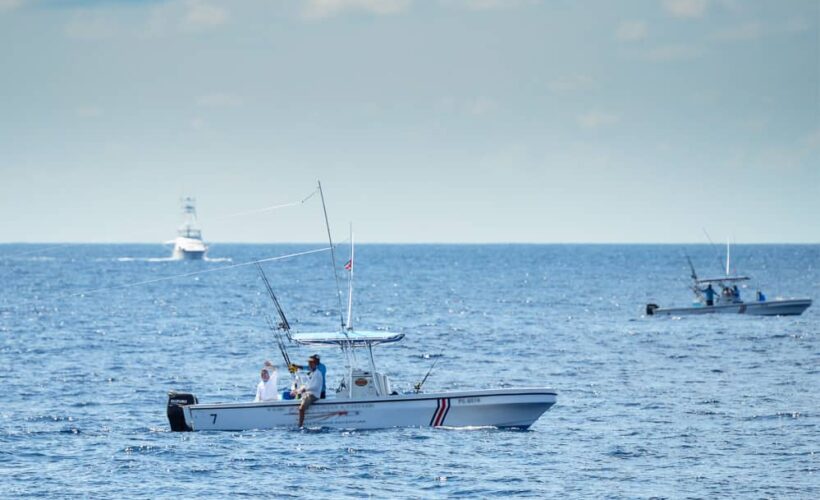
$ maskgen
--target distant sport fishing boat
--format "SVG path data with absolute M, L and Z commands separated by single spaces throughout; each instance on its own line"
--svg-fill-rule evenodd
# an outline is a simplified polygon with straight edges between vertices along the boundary
M 674 316 L 722 313 L 733 314 L 743 314 L 765 316 L 779 316 L 800 315 L 812 304 L 812 300 L 807 298 L 767 300 L 764 294 L 760 291 L 756 291 L 755 302 L 745 302 L 741 299 L 738 284 L 751 279 L 746 276 L 731 276 L 730 271 L 730 251 L 727 243 L 725 277 L 699 279 L 692 264 L 691 259 L 687 258 L 691 271 L 692 284 L 690 287 L 695 296 L 695 304 L 690 307 L 668 308 L 660 308 L 657 304 L 651 303 L 646 305 L 646 316 L 653 316 L 661 315 Z
M 354 330 L 352 323 L 352 303 L 354 251 L 351 232 L 351 256 L 345 267 L 349 272 L 347 318 L 345 322 L 340 292 L 339 297 L 340 330 L 327 333 L 291 333 L 289 324 L 262 268 L 256 264 L 280 319 L 279 326 L 270 325 L 286 364 L 291 365 L 284 338 L 301 345 L 340 348 L 345 358 L 345 372 L 334 395 L 330 390 L 327 399 L 316 400 L 305 413 L 305 426 L 351 429 L 372 429 L 396 427 L 469 427 L 528 428 L 556 402 L 556 391 L 546 388 L 522 388 L 422 393 L 421 389 L 428 376 L 414 386 L 414 392 L 400 394 L 392 389 L 388 376 L 377 368 L 373 356 L 373 346 L 398 342 L 404 337 L 403 333 Z M 199 403 L 196 397 L 189 393 L 169 392 L 167 413 L 172 431 L 226 430 L 231 431 L 255 429 L 292 428 L 297 426 L 300 400 L 288 399 L 260 402 L 234 403 Z M 335 253 L 325 210 L 332 262 L 338 288 Z M 320 183 L 318 188 L 324 210 L 324 200 Z
M 170 242 L 174 244 L 172 258 L 176 260 L 202 260 L 207 252 L 207 247 L 202 239 L 201 232 L 197 223 L 197 217 L 195 205 L 195 199 L 191 197 L 186 197 L 181 200 L 184 219 L 183 223 L 178 230 L 178 236 Z

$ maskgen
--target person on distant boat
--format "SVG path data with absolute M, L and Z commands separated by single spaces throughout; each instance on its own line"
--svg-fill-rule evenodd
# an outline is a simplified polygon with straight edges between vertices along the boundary
M 268 361 L 266 361 L 260 373 L 260 377 L 261 379 L 257 386 L 256 394 L 254 402 L 261 402 L 275 400 L 279 397 L 277 388 L 278 382 L 278 378 L 276 368 Z
M 714 301 L 715 291 L 710 283 L 706 288 L 702 290 L 704 292 L 706 300 L 706 306 L 712 306 L 714 305 Z
M 322 379 L 322 385 L 320 398 L 325 400 L 326 396 L 326 377 L 327 369 L 325 365 L 320 361 L 320 357 L 318 354 L 314 354 L 308 359 L 315 359 L 317 366 L 317 370 L 321 373 Z M 289 369 L 293 374 L 297 370 L 306 368 L 303 365 L 291 364 Z
M 740 302 L 740 291 L 737 285 L 735 284 L 732 289 L 732 294 L 735 301 Z
M 306 383 L 291 394 L 295 397 L 301 393 L 301 402 L 299 408 L 299 428 L 303 427 L 305 414 L 308 409 L 314 402 L 318 400 L 322 390 L 322 386 L 324 377 L 317 369 L 318 361 L 315 356 L 311 356 L 308 360 L 308 379 Z
M 764 302 L 766 301 L 766 297 L 762 291 L 758 290 L 756 293 L 757 301 L 760 302 Z

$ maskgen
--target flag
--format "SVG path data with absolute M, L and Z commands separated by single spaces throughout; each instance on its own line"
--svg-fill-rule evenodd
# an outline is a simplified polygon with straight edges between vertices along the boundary
M 349 271 L 353 270 L 352 269 L 352 260 L 349 260 L 344 266 L 345 269 Z

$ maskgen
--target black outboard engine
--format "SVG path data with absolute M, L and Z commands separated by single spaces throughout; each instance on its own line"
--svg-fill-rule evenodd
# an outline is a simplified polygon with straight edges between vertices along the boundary
M 168 394 L 169 398 L 167 408 L 167 414 L 172 432 L 179 432 L 192 431 L 193 429 L 186 424 L 182 407 L 188 405 L 197 404 L 197 399 L 193 394 L 187 393 L 179 393 L 171 390 Z
M 646 315 L 649 316 L 654 315 L 655 310 L 659 308 L 660 307 L 656 304 L 650 303 L 646 305 Z

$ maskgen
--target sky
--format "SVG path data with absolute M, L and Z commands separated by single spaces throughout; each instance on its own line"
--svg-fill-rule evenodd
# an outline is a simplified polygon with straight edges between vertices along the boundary
M 816 1 L 694 0 L 609 1 L 467 0 L 0 0 L 0 242 L 163 242 L 173 238 L 181 221 L 179 197 L 196 196 L 204 239 L 213 242 L 320 242 L 326 237 L 319 198 L 263 213 L 254 210 L 300 201 L 322 181 L 333 232 L 345 236 L 352 221 L 357 242 L 705 243 L 704 229 L 717 241 L 820 243 L 820 3 Z

